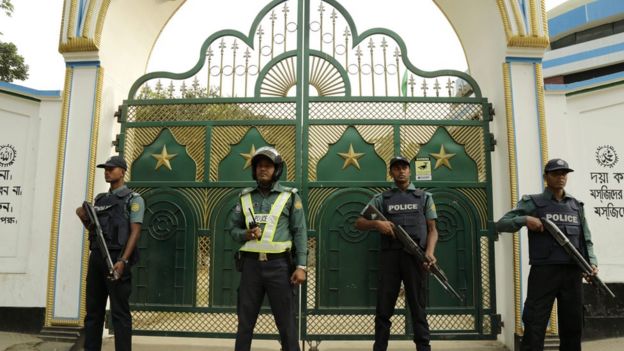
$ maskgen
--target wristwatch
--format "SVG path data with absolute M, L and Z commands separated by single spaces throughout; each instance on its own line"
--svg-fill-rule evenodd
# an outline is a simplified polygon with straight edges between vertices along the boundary
M 123 258 L 124 257 L 120 257 L 116 260 L 119 262 L 120 261 L 124 263 L 126 265 L 128 265 L 129 261 L 128 260 Z
M 301 269 L 305 272 L 307 272 L 307 267 L 302 265 L 297 265 L 296 268 Z

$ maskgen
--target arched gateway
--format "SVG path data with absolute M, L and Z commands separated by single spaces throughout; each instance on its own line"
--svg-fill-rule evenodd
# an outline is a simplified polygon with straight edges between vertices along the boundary
M 397 34 L 387 29 L 373 29 L 360 33 L 347 11 L 336 1 L 275 1 L 264 7 L 246 33 L 228 30 L 215 33 L 203 43 L 200 61 L 186 73 L 153 72 L 137 79 L 120 109 L 121 132 L 116 145 L 131 165 L 127 175 L 133 188 L 142 193 L 148 205 L 140 243 L 141 261 L 135 269 L 133 301 L 135 333 L 140 334 L 233 336 L 236 330 L 236 292 L 239 274 L 233 269 L 233 253 L 238 247 L 230 238 L 225 219 L 237 200 L 238 189 L 251 184 L 249 156 L 260 146 L 273 145 L 283 154 L 286 164 L 282 182 L 298 188 L 305 204 L 309 229 L 309 273 L 300 315 L 301 335 L 304 340 L 368 338 L 372 335 L 376 293 L 378 233 L 355 231 L 353 222 L 371 195 L 388 187 L 387 160 L 400 153 L 414 160 L 411 165 L 416 185 L 433 192 L 437 205 L 440 237 L 437 255 L 451 282 L 466 299 L 460 303 L 445 293 L 433 279 L 428 286 L 429 319 L 435 338 L 494 338 L 501 330 L 495 307 L 492 220 L 490 153 L 494 144 L 488 129 L 493 113 L 476 82 L 465 73 L 454 71 L 424 72 L 413 66 L 407 58 L 405 44 Z M 392 329 L 393 338 L 411 338 L 405 303 L 400 297 Z M 277 334 L 268 309 L 260 319 L 256 331 L 261 335 Z

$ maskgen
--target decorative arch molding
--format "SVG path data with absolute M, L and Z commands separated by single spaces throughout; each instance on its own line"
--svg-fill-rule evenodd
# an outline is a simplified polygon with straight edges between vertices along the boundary
M 547 48 L 549 44 L 547 18 L 544 1 L 536 0 L 521 1 L 515 0 L 497 0 L 497 4 L 504 27 L 507 40 L 507 47 L 532 48 Z

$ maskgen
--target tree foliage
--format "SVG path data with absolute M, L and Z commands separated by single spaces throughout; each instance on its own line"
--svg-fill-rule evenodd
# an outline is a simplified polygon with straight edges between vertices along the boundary
M 11 2 L 11 0 L 1 0 L 0 3 L 0 10 L 4 11 L 6 15 L 10 17 L 12 15 L 14 8 Z
M 14 43 L 0 41 L 0 80 L 2 81 L 11 82 L 16 79 L 19 80 L 24 80 L 28 78 L 28 65 L 26 65 L 22 56 L 17 53 L 17 48 Z
M 14 80 L 24 80 L 28 78 L 28 71 L 29 67 L 25 63 L 23 56 L 19 55 L 17 51 L 17 47 L 13 43 L 0 41 L 0 81 L 12 82 Z M 9 17 L 13 14 L 14 8 L 11 0 L 0 0 L 0 11 L 3 11 L 5 15 Z

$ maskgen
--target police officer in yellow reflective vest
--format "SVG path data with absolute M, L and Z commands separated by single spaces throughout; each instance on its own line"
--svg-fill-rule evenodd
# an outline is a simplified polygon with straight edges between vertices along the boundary
M 256 187 L 244 189 L 240 195 L 240 202 L 234 209 L 229 217 L 228 227 L 234 240 L 243 244 L 240 250 L 241 276 L 237 304 L 238 326 L 235 347 L 235 351 L 250 351 L 254 329 L 265 293 L 268 297 L 280 338 L 283 351 L 300 351 L 295 320 L 296 308 L 296 287 L 306 280 L 307 242 L 307 231 L 302 203 L 296 189 L 280 185 L 278 180 L 283 170 L 283 158 L 273 147 L 261 147 L 254 154 L 251 160 L 253 178 L 257 183 Z
M 543 177 L 547 185 L 542 193 L 523 196 L 516 208 L 505 214 L 495 225 L 498 232 L 515 232 L 525 225 L 528 230 L 530 272 L 528 279 L 527 295 L 523 312 L 524 334 L 522 338 L 521 351 L 540 351 L 544 349 L 545 332 L 555 298 L 557 299 L 560 343 L 560 350 L 572 351 L 581 349 L 581 336 L 583 320 L 582 303 L 582 274 L 580 269 L 566 252 L 544 228 L 540 218 L 545 217 L 553 221 L 569 239 L 576 248 L 594 268 L 593 274 L 597 273 L 597 260 L 593 250 L 593 244 L 583 209 L 583 204 L 564 190 L 569 172 L 573 172 L 566 161 L 559 159 L 552 159 L 545 165 Z

